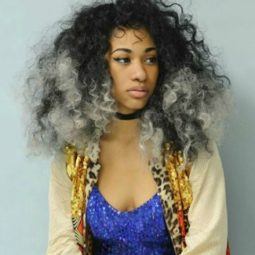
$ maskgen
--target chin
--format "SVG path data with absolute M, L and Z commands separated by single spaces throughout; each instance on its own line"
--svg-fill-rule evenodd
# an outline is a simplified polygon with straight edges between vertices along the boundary
M 143 100 L 139 99 L 141 100 L 134 100 L 127 102 L 124 104 L 120 104 L 118 108 L 119 111 L 123 113 L 131 113 L 136 111 L 139 110 L 143 109 L 146 105 L 148 100 Z
M 139 103 L 141 104 L 137 104 L 135 105 L 134 103 L 133 107 L 131 107 L 133 106 L 129 107 L 129 109 L 134 111 L 139 110 L 145 107 L 146 103 L 141 103 L 143 104 Z

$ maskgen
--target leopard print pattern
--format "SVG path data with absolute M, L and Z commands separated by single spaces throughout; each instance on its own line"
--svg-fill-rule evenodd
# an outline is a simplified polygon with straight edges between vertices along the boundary
M 96 183 L 98 179 L 98 177 L 100 166 L 98 159 L 97 159 L 95 163 L 91 161 L 89 162 L 88 166 L 88 170 L 86 176 L 85 196 L 85 208 L 87 208 L 88 198 L 91 192 L 93 187 Z M 86 238 L 87 246 L 85 249 L 84 255 L 92 255 L 93 249 L 93 244 L 92 235 L 91 231 L 89 227 L 86 223 L 86 214 L 84 210 L 83 219 L 84 225 L 84 229 L 86 229 Z
M 171 189 L 169 175 L 167 169 L 166 169 L 164 161 L 156 159 L 154 159 L 150 164 L 150 168 L 152 172 L 153 176 L 154 179 L 158 186 L 158 194 L 159 192 L 161 198 L 161 202 L 163 206 L 164 215 L 166 224 L 168 231 L 170 237 L 175 251 L 175 254 L 177 255 L 181 254 L 182 250 L 183 250 L 184 246 L 182 238 L 180 231 L 178 218 L 178 214 L 176 209 L 177 208 L 173 206 L 174 204 L 174 200 L 173 193 Z

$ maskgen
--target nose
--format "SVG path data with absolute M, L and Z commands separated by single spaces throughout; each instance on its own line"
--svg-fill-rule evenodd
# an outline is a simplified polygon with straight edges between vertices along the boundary
M 140 61 L 136 61 L 138 62 L 133 63 L 132 68 L 132 80 L 144 81 L 146 79 L 147 75 L 146 70 L 145 70 L 143 65 Z

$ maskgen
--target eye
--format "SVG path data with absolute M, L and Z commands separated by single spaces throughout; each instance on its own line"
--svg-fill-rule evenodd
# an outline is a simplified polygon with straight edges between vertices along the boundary
M 113 58 L 114 60 L 120 63 L 125 64 L 129 63 L 130 61 L 130 59 L 128 58 Z
M 157 57 L 148 57 L 150 58 L 146 58 L 146 62 L 150 64 L 154 64 L 157 63 Z

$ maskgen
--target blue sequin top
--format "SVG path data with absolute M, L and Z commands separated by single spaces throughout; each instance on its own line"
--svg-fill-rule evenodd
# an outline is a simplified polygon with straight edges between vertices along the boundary
M 146 202 L 137 208 L 131 211 L 120 211 L 112 207 L 105 199 L 95 184 L 89 196 L 86 212 L 86 220 L 92 232 L 93 240 L 93 255 L 133 255 L 137 254 L 142 255 L 175 255 L 174 250 L 165 223 L 162 205 L 161 206 L 160 196 L 156 194 Z

